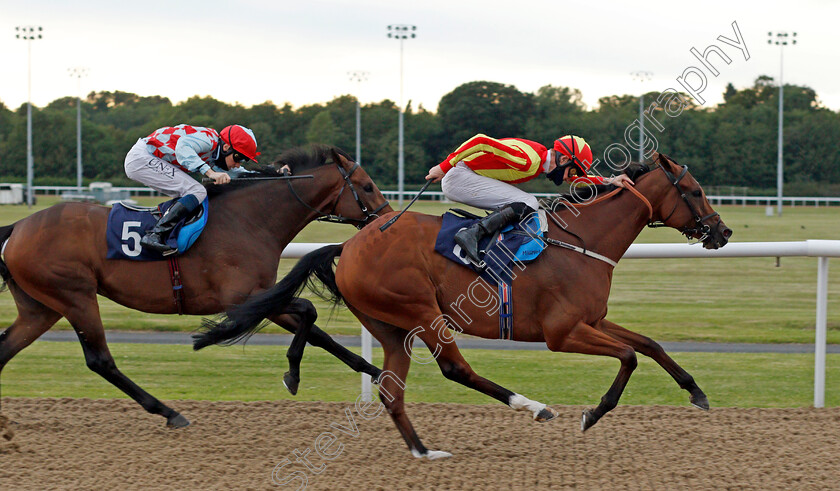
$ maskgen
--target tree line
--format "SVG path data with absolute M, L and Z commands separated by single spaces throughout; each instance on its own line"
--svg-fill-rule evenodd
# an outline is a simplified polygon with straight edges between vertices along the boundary
M 523 137 L 550 146 L 556 137 L 576 133 L 589 141 L 597 158 L 619 164 L 628 157 L 637 160 L 639 96 L 617 95 L 601 97 L 597 108 L 587 108 L 578 89 L 547 85 L 532 93 L 519 91 L 515 86 L 476 80 L 459 86 L 441 98 L 436 112 L 408 106 L 405 116 L 405 180 L 407 189 L 419 187 L 428 169 L 440 161 L 459 144 L 478 132 L 497 137 Z M 194 97 L 175 105 L 168 98 L 119 92 L 91 92 L 82 101 L 84 181 L 105 180 L 120 185 L 132 185 L 123 172 L 124 156 L 136 140 L 160 127 L 182 123 L 219 128 L 237 122 L 255 130 L 264 161 L 270 163 L 282 150 L 315 142 L 336 145 L 355 156 L 355 98 L 346 94 L 325 103 L 306 105 L 295 109 L 289 103 L 279 107 L 270 101 L 247 108 L 206 97 Z M 729 83 L 723 96 L 725 102 L 713 107 L 696 106 L 686 94 L 651 92 L 645 94 L 645 131 L 650 149 L 655 142 L 658 150 L 687 165 L 704 186 L 747 186 L 754 194 L 773 194 L 776 185 L 778 90 L 771 77 L 761 75 L 751 87 L 737 89 Z M 840 195 L 840 113 L 822 107 L 815 91 L 805 86 L 785 85 L 784 156 L 786 195 Z M 76 181 L 76 97 L 63 97 L 42 108 L 33 107 L 33 144 L 35 185 L 74 185 Z M 398 108 L 392 100 L 364 104 L 361 109 L 362 143 L 361 162 L 381 188 L 394 188 L 397 180 Z M 0 102 L 0 182 L 24 182 L 26 173 L 26 104 L 13 111 Z M 539 180 L 528 187 L 537 192 L 553 189 L 550 183 Z M 602 162 L 598 168 L 601 174 L 609 175 L 612 171 Z

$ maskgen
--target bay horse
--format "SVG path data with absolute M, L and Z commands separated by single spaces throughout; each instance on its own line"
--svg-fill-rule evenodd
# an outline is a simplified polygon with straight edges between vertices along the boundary
M 379 380 L 381 399 L 414 456 L 432 459 L 451 456 L 448 452 L 427 450 L 417 435 L 404 409 L 403 396 L 410 361 L 416 358 L 411 349 L 414 335 L 420 338 L 431 351 L 445 377 L 497 399 L 516 410 L 530 411 L 536 421 L 550 421 L 558 413 L 542 403 L 528 399 L 476 374 L 462 356 L 448 329 L 490 339 L 499 337 L 498 306 L 488 309 L 495 291 L 482 286 L 475 273 L 433 252 L 442 218 L 409 212 L 383 233 L 377 226 L 389 218 L 385 215 L 343 244 L 324 247 L 304 256 L 281 282 L 229 311 L 219 322 L 205 321 L 205 333 L 194 336 L 196 348 L 255 331 L 262 319 L 292 303 L 311 275 L 317 275 L 335 300 L 342 300 L 384 347 L 384 371 Z M 670 226 L 702 242 L 707 249 L 725 246 L 732 232 L 710 205 L 697 181 L 682 167 L 663 155 L 656 154 L 657 168 L 640 167 L 634 188 L 614 191 L 586 203 L 548 211 L 552 218 L 545 241 L 563 247 L 549 247 L 524 269 L 513 268 L 514 341 L 544 342 L 551 351 L 611 356 L 619 360 L 621 369 L 596 408 L 583 411 L 580 428 L 587 430 L 616 405 L 637 363 L 636 352 L 652 357 L 690 394 L 690 404 L 708 411 L 708 399 L 689 374 L 671 359 L 656 342 L 605 319 L 614 266 L 647 224 Z M 580 241 L 579 247 L 556 239 L 570 236 Z M 333 274 L 334 258 L 339 260 Z
M 242 180 L 219 186 L 209 185 L 210 210 L 205 230 L 193 246 L 178 258 L 182 280 L 183 304 L 180 313 L 174 299 L 168 261 L 141 262 L 128 260 L 106 259 L 106 223 L 111 207 L 82 203 L 60 203 L 0 229 L 0 241 L 3 245 L 0 274 L 13 295 L 18 312 L 17 320 L 0 335 L 0 367 L 65 316 L 81 342 L 87 366 L 139 403 L 148 412 L 164 416 L 169 427 L 184 427 L 190 421 L 140 388 L 118 369 L 108 348 L 97 301 L 97 293 L 131 309 L 157 314 L 207 315 L 222 312 L 226 307 L 243 300 L 248 295 L 270 287 L 275 282 L 281 252 L 306 225 L 315 219 L 349 223 L 361 228 L 383 212 L 393 211 L 369 175 L 342 150 L 322 144 L 283 152 L 274 165 L 288 165 L 295 174 L 308 174 L 313 178 Z M 340 345 L 312 324 L 318 316 L 312 303 L 301 298 L 270 317 L 272 321 L 294 333 L 302 324 L 309 328 L 295 348 L 300 350 L 307 340 L 333 354 L 353 368 L 378 378 L 380 370 Z M 266 167 L 257 175 L 282 176 L 274 167 Z

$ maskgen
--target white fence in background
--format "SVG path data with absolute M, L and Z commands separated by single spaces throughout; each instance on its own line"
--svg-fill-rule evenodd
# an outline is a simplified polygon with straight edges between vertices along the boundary
M 743 205 L 764 205 L 769 206 L 778 204 L 777 197 L 773 196 L 718 195 L 709 195 L 708 198 L 712 205 L 726 204 Z M 840 206 L 840 197 L 783 197 L 783 205 L 790 206 Z M 36 194 L 59 195 L 66 192 L 70 193 L 79 191 L 76 186 L 32 186 Z M 112 187 L 113 191 L 129 191 L 131 195 L 150 196 L 161 195 L 148 187 Z M 442 192 L 438 191 L 425 191 L 420 200 L 447 201 Z M 383 190 L 383 194 L 388 200 L 395 201 L 399 199 L 399 191 Z M 404 191 L 403 197 L 406 201 L 414 197 L 417 191 Z M 539 198 L 549 198 L 557 195 L 550 193 L 532 193 Z M 82 192 L 88 191 L 89 187 L 82 187 Z
M 774 196 L 752 196 L 730 195 L 708 195 L 707 197 L 712 205 L 728 204 L 745 206 L 750 205 L 760 205 L 773 206 L 778 203 L 778 198 Z M 795 207 L 796 206 L 840 206 L 840 197 L 782 197 L 783 205 Z M 425 191 L 420 199 L 448 202 L 441 191 Z M 399 199 L 399 195 L 398 191 L 383 190 L 382 192 L 385 197 L 393 202 Z M 531 193 L 538 198 L 547 198 L 556 197 L 557 193 Z M 403 196 L 404 200 L 409 200 L 414 197 L 417 191 L 404 191 Z
M 840 240 L 808 240 L 793 242 L 760 242 L 730 243 L 726 247 L 716 250 L 706 250 L 699 245 L 677 244 L 632 244 L 622 259 L 689 258 L 774 257 L 818 257 L 815 336 L 814 403 L 814 407 L 823 407 L 825 395 L 825 375 L 828 290 L 828 258 L 833 257 L 840 257 Z M 311 251 L 327 245 L 327 243 L 292 243 L 283 251 L 282 258 L 299 258 Z M 372 344 L 372 336 L 362 327 L 362 357 L 371 362 Z M 372 393 L 370 377 L 362 374 L 362 394 Z

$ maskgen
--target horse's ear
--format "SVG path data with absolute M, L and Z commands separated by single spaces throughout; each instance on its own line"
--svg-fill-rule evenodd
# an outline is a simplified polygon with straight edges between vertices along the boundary
M 671 166 L 671 160 L 667 155 L 659 153 L 657 153 L 656 156 L 658 163 L 662 166 L 668 168 Z
M 348 166 L 348 161 L 335 150 L 335 148 L 331 148 L 330 151 L 331 156 L 334 162 L 340 165 L 345 168 Z
M 654 162 L 658 162 L 660 155 L 658 152 L 655 151 L 651 154 L 650 159 Z

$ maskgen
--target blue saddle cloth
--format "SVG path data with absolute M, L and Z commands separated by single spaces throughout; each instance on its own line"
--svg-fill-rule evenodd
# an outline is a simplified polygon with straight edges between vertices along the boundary
M 127 259 L 141 261 L 151 261 L 160 260 L 167 257 L 156 251 L 144 249 L 140 243 L 140 239 L 156 224 L 160 214 L 155 215 L 150 211 L 143 211 L 127 207 L 120 203 L 115 203 L 109 215 L 106 233 L 108 259 Z M 178 223 L 168 237 L 166 243 L 171 247 L 177 250 L 177 254 L 183 254 L 192 245 L 202 232 L 206 224 L 209 210 L 208 199 L 204 199 L 198 213 L 186 218 Z M 165 213 L 178 199 L 173 199 L 158 206 L 160 213 Z
M 519 224 L 506 226 L 495 239 L 494 244 L 487 246 L 493 237 L 484 238 L 479 244 L 479 249 L 486 251 L 483 261 L 484 267 L 480 268 L 469 260 L 461 249 L 454 241 L 454 234 L 461 229 L 470 227 L 479 220 L 466 218 L 447 212 L 442 217 L 442 225 L 435 244 L 435 251 L 454 262 L 469 268 L 478 273 L 492 284 L 498 284 L 500 278 L 510 285 L 511 267 L 514 260 L 520 263 L 525 263 L 535 260 L 546 246 L 542 240 L 520 233 L 512 233 L 516 229 L 522 229 Z M 532 236 L 542 237 L 538 216 L 535 213 L 525 225 Z

